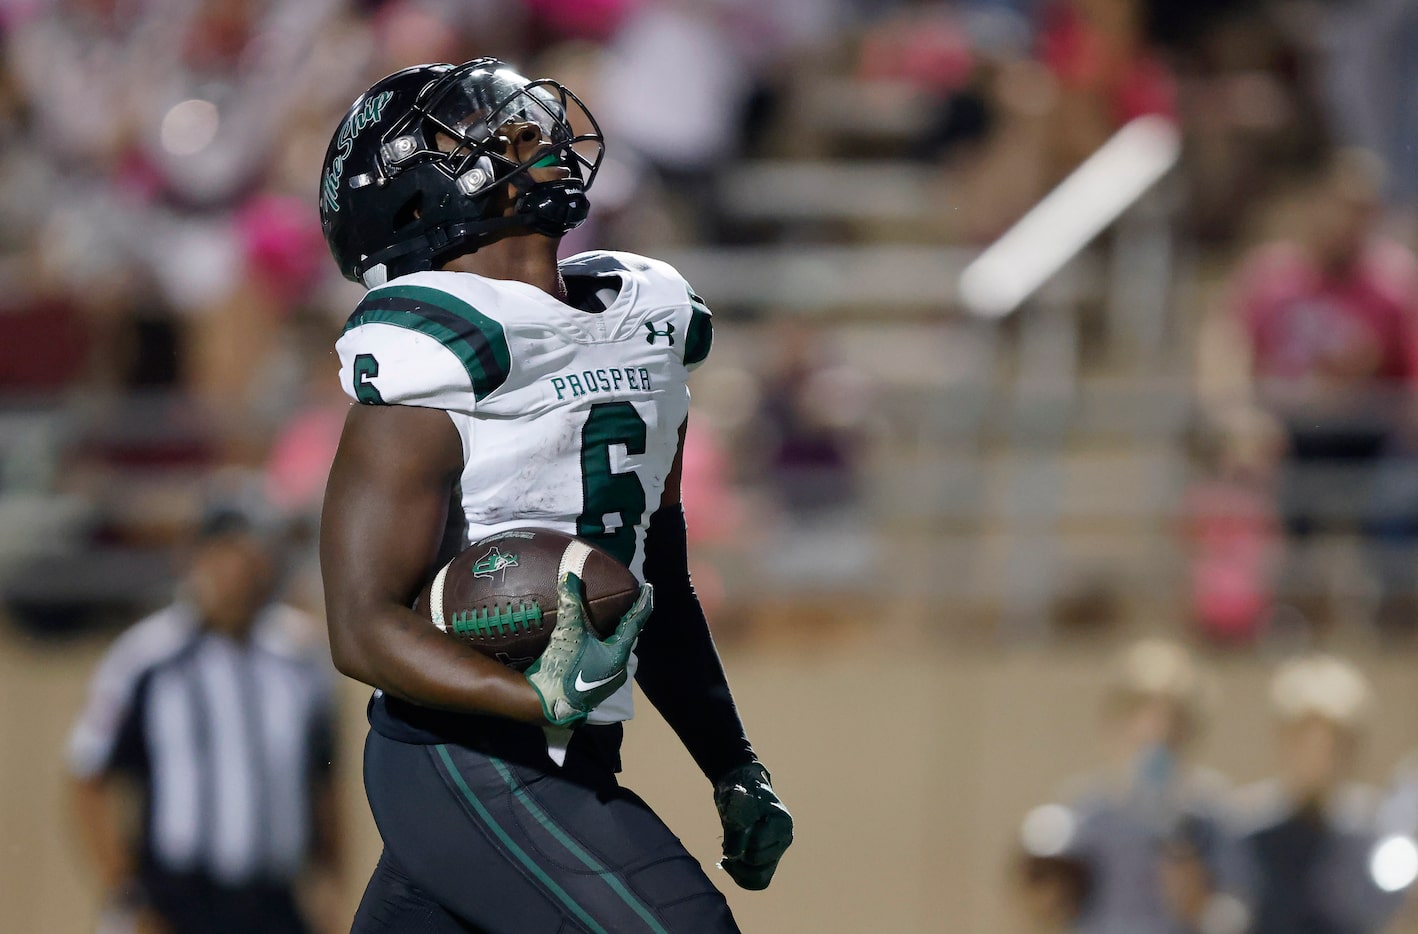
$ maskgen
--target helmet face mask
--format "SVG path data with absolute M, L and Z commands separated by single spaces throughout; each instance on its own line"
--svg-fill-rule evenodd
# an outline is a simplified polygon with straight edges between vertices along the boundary
M 501 182 L 552 155 L 588 187 L 599 166 L 602 144 L 598 125 L 576 96 L 558 83 L 545 79 L 529 82 L 505 69 L 491 71 L 475 62 L 457 68 L 428 93 L 428 100 L 420 103 L 383 135 L 380 148 L 392 173 L 417 161 L 429 161 L 454 180 L 461 178 L 485 155 L 494 166 L 493 174 L 482 187 Z M 545 146 L 532 158 L 519 162 L 506 156 L 506 144 L 498 131 L 510 124 L 529 124 L 540 130 Z M 577 111 L 587 125 L 587 132 L 576 133 L 567 116 Z
M 441 65 L 418 66 L 385 78 L 356 100 L 327 150 L 321 186 L 321 217 L 330 249 L 344 276 L 373 287 L 383 279 L 437 266 L 518 228 L 556 237 L 581 224 L 589 207 L 585 194 L 601 163 L 604 144 L 598 124 L 578 98 L 561 84 L 548 79 L 529 81 L 495 59 L 479 59 L 459 66 Z M 563 167 L 564 178 L 535 182 L 528 170 Z

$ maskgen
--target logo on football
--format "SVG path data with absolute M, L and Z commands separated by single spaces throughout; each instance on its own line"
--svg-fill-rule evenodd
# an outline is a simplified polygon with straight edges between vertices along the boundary
M 488 552 L 476 560 L 473 567 L 474 577 L 492 579 L 496 578 L 505 579 L 507 568 L 518 566 L 519 559 L 516 554 L 502 553 L 498 547 L 492 546 Z

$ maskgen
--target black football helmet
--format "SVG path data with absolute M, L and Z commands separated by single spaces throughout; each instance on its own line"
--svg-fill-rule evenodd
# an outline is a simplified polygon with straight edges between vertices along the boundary
M 555 238 L 582 224 L 590 208 L 586 193 L 599 169 L 605 142 L 595 118 L 572 92 L 551 79 L 528 80 L 497 59 L 482 58 L 459 65 L 429 64 L 405 69 L 380 80 L 354 102 L 331 140 L 322 166 L 319 206 L 326 242 L 344 277 L 373 287 L 392 277 L 430 268 L 469 252 L 512 228 L 521 227 Z M 531 157 L 518 162 L 500 129 L 509 124 L 536 124 L 544 142 Z M 567 178 L 535 183 L 525 170 L 554 165 L 566 167 Z M 506 186 L 510 183 L 517 193 L 510 216 L 506 212 Z

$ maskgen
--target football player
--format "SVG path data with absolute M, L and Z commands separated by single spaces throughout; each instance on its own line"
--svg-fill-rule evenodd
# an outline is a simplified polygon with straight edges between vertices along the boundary
M 724 830 L 724 870 L 745 889 L 766 888 L 792 835 L 792 821 L 747 739 L 688 573 L 680 487 L 681 453 L 689 401 L 685 378 L 710 352 L 710 311 L 673 267 L 625 253 L 589 252 L 557 262 L 558 239 L 583 221 L 604 145 L 596 120 L 573 94 L 555 81 L 526 79 L 498 60 L 412 67 L 382 79 L 356 100 L 332 137 L 320 179 L 320 210 L 328 245 L 343 274 L 369 288 L 337 342 L 343 388 L 354 399 L 329 480 L 320 536 L 333 659 L 341 671 L 374 687 L 364 779 L 385 848 L 354 921 L 355 931 L 737 931 L 726 901 L 661 819 L 616 780 L 623 722 L 632 716 L 632 677 L 677 733 L 711 784 Z M 561 575 L 557 626 L 545 653 L 523 675 L 436 630 L 409 606 L 433 569 L 478 537 L 521 525 L 552 527 L 588 539 L 622 560 L 644 583 L 641 599 L 604 642 L 587 629 L 577 575 Z

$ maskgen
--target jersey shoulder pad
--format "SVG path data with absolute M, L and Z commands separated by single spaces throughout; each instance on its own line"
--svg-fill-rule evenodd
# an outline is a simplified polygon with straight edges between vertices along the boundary
M 506 383 L 512 362 L 504 327 L 496 317 L 497 293 L 480 277 L 441 272 L 424 272 L 401 277 L 370 291 L 352 313 L 336 346 L 341 360 L 341 385 L 352 398 L 365 404 L 406 404 L 467 411 Z
M 673 304 L 683 302 L 689 289 L 682 275 L 669 263 L 641 255 L 619 251 L 592 251 L 571 256 L 559 264 L 564 274 L 588 276 L 605 275 L 617 275 L 636 280 L 640 295 L 639 300 L 642 304 L 653 303 Z
M 646 309 L 673 308 L 670 321 L 678 326 L 683 339 L 676 341 L 687 369 L 693 370 L 705 361 L 711 348 L 713 335 L 712 315 L 707 305 L 675 267 L 664 261 L 631 253 L 615 251 L 596 251 L 571 257 L 562 264 L 564 270 L 585 275 L 614 274 L 634 276 L 639 282 L 639 304 Z
M 702 364 L 707 357 L 712 346 L 713 334 L 712 314 L 708 307 L 686 281 L 685 286 L 689 303 L 689 315 L 683 355 L 686 368 L 692 370 Z
M 706 360 L 712 345 L 713 333 L 712 314 L 708 306 L 686 279 L 670 264 L 658 260 L 644 259 L 650 266 L 651 273 L 656 279 L 657 291 L 663 288 L 665 301 L 678 305 L 678 316 L 683 323 L 682 359 L 687 370 L 692 371 Z

